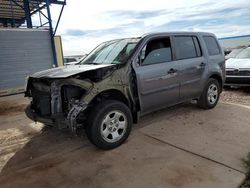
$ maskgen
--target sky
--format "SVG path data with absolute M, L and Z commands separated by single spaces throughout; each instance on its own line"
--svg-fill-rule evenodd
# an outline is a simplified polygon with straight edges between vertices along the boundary
M 60 23 L 57 31 L 57 35 L 61 35 L 63 45 L 64 55 L 73 55 L 89 53 L 93 48 L 102 42 L 116 38 L 131 37 L 137 37 L 150 32 L 185 31 L 202 31 L 211 32 L 217 35 L 217 37 L 225 37 L 250 34 L 250 0 L 162 0 L 125 0 L 121 1 L 117 0 L 67 0 L 67 4 L 64 9 Z M 51 10 L 53 20 L 56 20 L 60 10 L 60 6 L 56 6 L 52 5 Z

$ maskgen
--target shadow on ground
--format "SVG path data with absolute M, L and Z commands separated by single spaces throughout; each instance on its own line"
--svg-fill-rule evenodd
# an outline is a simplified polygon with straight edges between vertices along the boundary
M 5 149 L 5 152 L 14 152 L 14 154 L 8 161 L 2 169 L 0 176 L 0 182 L 3 187 L 13 186 L 26 187 L 38 186 L 41 187 L 55 187 L 62 186 L 67 187 L 71 184 L 75 186 L 87 184 L 85 185 L 97 187 L 101 186 L 101 181 L 95 182 L 95 177 L 102 178 L 102 174 L 106 174 L 105 177 L 108 177 L 107 182 L 113 182 L 116 175 L 107 175 L 107 172 L 124 157 L 128 157 L 125 161 L 132 164 L 137 160 L 137 155 L 146 157 L 146 160 L 151 160 L 147 153 L 151 151 L 146 151 L 146 155 L 143 154 L 144 141 L 151 139 L 144 137 L 140 140 L 141 144 L 134 143 L 129 139 L 124 145 L 117 149 L 110 151 L 103 151 L 96 148 L 89 142 L 83 129 L 81 130 L 78 135 L 74 135 L 66 130 L 59 130 L 53 127 L 43 126 L 40 130 L 36 131 L 32 128 L 21 128 L 22 136 L 14 136 L 17 140 L 26 137 L 28 141 L 22 145 L 18 146 L 12 151 Z M 183 104 L 145 116 L 139 124 L 134 126 L 131 137 L 135 134 L 134 131 L 150 125 L 159 120 L 159 118 L 169 118 L 174 116 L 178 113 L 183 113 L 183 117 L 188 116 L 188 112 L 184 109 L 187 108 L 198 111 L 194 104 Z M 22 114 L 22 118 L 26 120 L 22 123 L 30 124 L 30 121 Z M 177 180 L 169 180 L 174 184 L 180 185 Z M 143 166 L 146 165 L 144 159 L 138 163 Z M 164 145 L 161 143 L 157 142 L 152 145 Z M 129 152 L 126 156 L 122 156 L 124 152 Z M 161 156 L 157 156 L 156 159 L 161 160 Z M 126 168 L 126 164 L 118 164 L 120 165 Z M 194 173 L 187 170 L 187 174 Z M 198 174 L 193 177 L 199 179 Z M 168 156 L 163 157 L 167 160 Z M 36 126 L 35 124 L 31 124 L 31 126 Z M 138 139 L 137 135 L 134 139 Z M 133 167 L 128 167 L 132 169 L 133 171 Z M 118 181 L 125 181 L 123 179 Z M 114 159 L 118 157 L 118 160 Z M 160 162 L 158 165 L 161 166 Z

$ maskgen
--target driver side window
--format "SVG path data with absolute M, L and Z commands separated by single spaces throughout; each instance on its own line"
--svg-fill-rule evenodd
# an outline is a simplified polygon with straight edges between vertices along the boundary
M 172 51 L 171 47 L 170 38 L 168 37 L 163 37 L 165 38 L 155 39 L 154 39 L 150 41 L 145 45 L 140 54 L 140 61 L 142 65 L 146 65 L 159 63 L 163 63 L 167 62 L 172 61 Z

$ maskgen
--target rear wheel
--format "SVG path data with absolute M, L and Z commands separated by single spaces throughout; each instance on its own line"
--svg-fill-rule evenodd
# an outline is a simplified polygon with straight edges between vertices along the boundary
M 212 78 L 210 78 L 199 100 L 198 101 L 198 105 L 203 108 L 205 109 L 209 109 L 213 108 L 217 105 L 220 95 L 220 91 L 221 91 L 219 83 L 216 79 Z
M 112 149 L 121 145 L 128 137 L 131 130 L 132 124 L 132 116 L 130 111 L 128 107 L 124 104 L 118 101 L 112 100 L 107 100 L 96 105 L 90 113 L 88 123 L 86 130 L 87 135 L 90 141 L 99 148 L 107 150 L 108 149 Z

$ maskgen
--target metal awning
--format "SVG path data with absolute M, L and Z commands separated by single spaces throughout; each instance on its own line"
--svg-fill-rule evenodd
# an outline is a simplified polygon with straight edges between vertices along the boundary
M 14 27 L 18 27 L 25 22 L 25 19 L 27 22 L 27 16 L 29 19 L 29 17 L 38 12 L 42 13 L 41 12 L 42 9 L 46 8 L 46 1 L 48 0 L 0 0 L 0 23 L 3 27 L 7 27 L 9 26 Z M 49 3 L 54 4 L 59 4 L 63 5 L 66 3 L 63 1 L 53 0 L 49 0 Z

